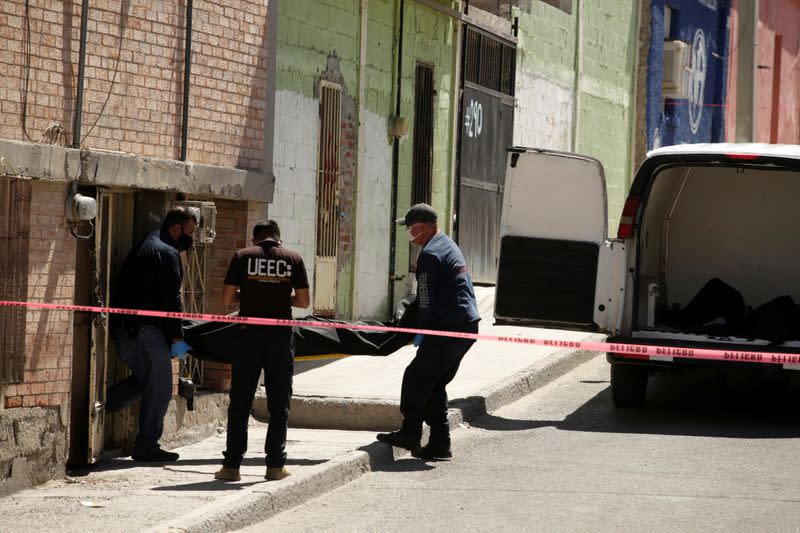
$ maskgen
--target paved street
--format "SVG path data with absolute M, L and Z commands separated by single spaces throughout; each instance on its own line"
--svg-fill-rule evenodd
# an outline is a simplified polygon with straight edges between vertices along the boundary
M 779 382 L 756 387 L 729 378 L 727 386 L 707 372 L 686 376 L 659 376 L 651 382 L 647 410 L 617 411 L 611 405 L 607 364 L 601 355 L 523 399 L 476 420 L 454 433 L 454 460 L 427 464 L 407 456 L 347 485 L 250 528 L 245 531 L 488 531 L 800 531 L 800 421 L 795 408 L 798 402 L 797 390 Z

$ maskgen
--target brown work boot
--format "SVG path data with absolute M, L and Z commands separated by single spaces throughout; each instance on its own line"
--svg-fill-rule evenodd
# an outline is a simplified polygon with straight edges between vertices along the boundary
M 271 481 L 281 480 L 289 476 L 290 472 L 284 467 L 267 467 L 265 478 L 266 480 Z
M 239 468 L 231 468 L 222 466 L 214 475 L 214 478 L 221 481 L 231 482 L 236 481 L 240 481 L 241 477 L 240 476 Z

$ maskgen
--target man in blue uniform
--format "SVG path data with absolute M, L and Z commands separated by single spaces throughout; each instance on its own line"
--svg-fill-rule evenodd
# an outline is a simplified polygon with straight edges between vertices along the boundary
M 184 358 L 189 347 L 184 341 L 180 320 L 149 317 L 137 317 L 115 314 L 111 316 L 110 333 L 117 347 L 119 355 L 132 372 L 130 376 L 108 389 L 106 409 L 112 412 L 119 410 L 141 398 L 138 432 L 132 454 L 133 461 L 152 462 L 176 461 L 180 454 L 162 450 L 158 442 L 163 432 L 163 421 L 172 393 L 172 357 Z M 161 311 L 181 311 L 180 291 L 183 275 L 180 252 L 188 250 L 193 244 L 192 236 L 199 219 L 195 212 L 183 207 L 175 207 L 169 210 L 162 223 L 161 229 L 153 232 L 130 252 L 124 261 L 112 303 L 112 307 Z
M 470 339 L 418 335 L 414 342 L 418 348 L 416 356 L 405 370 L 401 392 L 401 411 L 404 417 L 402 428 L 395 432 L 377 434 L 378 441 L 411 450 L 416 457 L 429 460 L 452 457 L 447 412 L 448 401 L 445 387 L 455 376 L 463 357 L 475 341 Z M 455 242 L 437 228 L 437 213 L 429 204 L 415 204 L 397 223 L 407 228 L 409 242 L 422 248 L 416 264 L 417 300 L 419 316 L 418 327 L 424 329 L 477 333 L 479 318 L 472 282 L 463 255 Z M 426 446 L 420 448 L 423 421 L 430 425 L 430 438 Z

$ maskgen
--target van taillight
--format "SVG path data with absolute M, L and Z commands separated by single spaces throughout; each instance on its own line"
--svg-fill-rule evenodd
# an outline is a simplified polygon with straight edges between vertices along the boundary
M 732 153 L 728 153 L 724 155 L 730 159 L 739 160 L 750 160 L 750 161 L 759 159 L 760 155 L 754 154 Z
M 640 200 L 638 196 L 629 196 L 626 200 L 623 209 L 618 228 L 618 238 L 622 239 L 626 239 L 632 235 L 637 212 Z

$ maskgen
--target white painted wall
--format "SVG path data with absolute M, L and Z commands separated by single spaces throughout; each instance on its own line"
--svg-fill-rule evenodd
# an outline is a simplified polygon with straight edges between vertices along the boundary
M 301 254 L 305 262 L 313 299 L 316 216 L 316 178 L 319 114 L 319 101 L 290 91 L 276 91 L 276 116 L 274 150 L 274 171 L 276 178 L 274 198 L 269 207 L 269 216 L 279 223 L 284 246 Z M 309 314 L 311 310 L 295 310 L 295 317 Z
M 528 69 L 518 68 L 516 76 L 516 92 L 517 102 L 515 112 L 514 145 L 565 151 L 570 151 L 572 126 L 572 91 L 571 87 L 561 85 Z
M 353 308 L 355 318 L 381 319 L 386 318 L 389 268 L 391 192 L 391 148 L 387 136 L 388 126 L 386 118 L 369 111 L 364 111 L 365 137 L 362 141 L 365 145 L 364 176 L 359 181 L 360 189 L 357 194 L 359 209 L 355 239 L 355 267 L 354 278 L 355 290 Z

